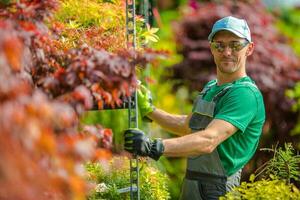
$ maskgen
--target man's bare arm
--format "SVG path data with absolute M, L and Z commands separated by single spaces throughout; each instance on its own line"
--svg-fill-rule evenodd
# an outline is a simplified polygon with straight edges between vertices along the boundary
M 148 117 L 158 124 L 163 128 L 175 134 L 180 136 L 189 134 L 191 131 L 188 125 L 190 117 L 190 115 L 178 115 L 170 114 L 160 109 L 155 109 L 153 112 L 149 113 L 147 117 Z
M 162 140 L 165 148 L 164 153 L 165 156 L 176 157 L 181 157 L 194 156 L 198 155 L 211 153 L 218 145 L 236 132 L 237 128 L 228 122 L 224 121 L 225 120 L 214 119 L 208 126 L 205 130 L 196 132 L 195 133 L 176 138 Z

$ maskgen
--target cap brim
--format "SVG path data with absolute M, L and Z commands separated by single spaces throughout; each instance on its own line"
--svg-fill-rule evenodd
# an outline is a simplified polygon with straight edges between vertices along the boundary
M 208 37 L 208 40 L 211 41 L 212 41 L 213 38 L 217 32 L 222 31 L 228 31 L 232 33 L 241 38 L 247 39 L 245 36 L 238 32 L 231 29 L 225 28 L 222 28 L 214 30 L 214 32 L 211 32 Z

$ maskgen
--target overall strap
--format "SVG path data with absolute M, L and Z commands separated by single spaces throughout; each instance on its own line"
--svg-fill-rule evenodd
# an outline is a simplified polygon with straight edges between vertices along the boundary
M 199 96 L 204 97 L 211 88 L 217 84 L 217 82 L 215 81 L 209 84 L 209 85 L 204 88 L 203 89 L 200 93 Z
M 216 81 L 213 82 L 209 84 L 205 87 L 204 87 L 200 93 L 198 95 L 194 101 L 193 105 L 193 109 L 195 108 L 199 100 L 203 98 L 207 93 L 216 83 Z
M 231 84 L 225 87 L 220 91 L 213 97 L 212 101 L 216 103 L 220 98 L 226 94 L 229 89 L 233 87 L 233 84 Z

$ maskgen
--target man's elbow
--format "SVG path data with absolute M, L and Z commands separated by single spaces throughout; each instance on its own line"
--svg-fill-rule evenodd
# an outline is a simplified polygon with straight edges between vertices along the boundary
M 211 138 L 212 139 L 206 139 L 208 140 L 204 143 L 206 144 L 200 144 L 202 145 L 198 148 L 199 150 L 199 154 L 208 154 L 212 153 L 215 149 L 217 145 L 216 144 L 215 140 Z
M 215 149 L 216 147 L 213 145 L 209 145 L 203 149 L 203 154 L 208 154 L 212 153 Z

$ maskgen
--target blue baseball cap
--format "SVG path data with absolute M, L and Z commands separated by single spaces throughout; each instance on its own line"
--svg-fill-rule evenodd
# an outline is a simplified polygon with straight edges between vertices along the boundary
M 241 38 L 244 38 L 251 42 L 251 35 L 250 30 L 248 26 L 246 21 L 243 19 L 236 18 L 231 16 L 227 16 L 227 17 L 222 18 L 214 23 L 212 30 L 208 37 L 208 40 L 211 41 L 217 32 L 224 30 L 229 31 Z

